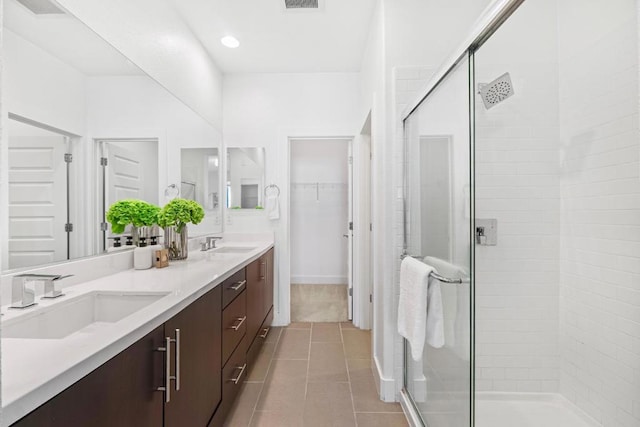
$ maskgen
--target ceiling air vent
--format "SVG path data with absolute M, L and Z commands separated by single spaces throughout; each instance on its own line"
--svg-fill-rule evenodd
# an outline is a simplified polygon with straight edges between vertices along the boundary
M 318 0 L 284 0 L 286 9 L 318 9 Z
M 48 0 L 16 0 L 21 4 L 35 14 L 38 15 L 64 14 L 65 13 L 62 9 L 52 2 Z

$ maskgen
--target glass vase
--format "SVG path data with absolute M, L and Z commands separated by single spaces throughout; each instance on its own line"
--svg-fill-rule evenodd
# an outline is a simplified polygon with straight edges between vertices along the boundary
M 178 234 L 175 226 L 164 227 L 164 238 L 165 246 L 168 250 L 170 260 L 183 260 L 187 258 L 188 254 L 188 236 L 187 228 L 186 224 Z

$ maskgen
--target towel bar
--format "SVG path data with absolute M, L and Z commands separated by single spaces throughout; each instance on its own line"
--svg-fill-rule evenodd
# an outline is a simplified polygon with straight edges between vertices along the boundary
M 455 279 L 446 277 L 439 274 L 432 270 L 429 275 L 429 276 L 441 282 L 446 283 L 460 284 L 465 283 L 469 283 L 469 278 L 457 278 Z M 423 256 L 419 256 L 404 254 L 402 254 L 400 258 L 403 259 L 408 256 L 420 260 L 424 258 Z

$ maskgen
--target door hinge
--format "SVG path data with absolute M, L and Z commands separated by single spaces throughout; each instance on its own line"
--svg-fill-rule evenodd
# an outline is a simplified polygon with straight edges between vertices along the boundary
M 372 223 L 370 223 L 370 231 L 372 231 Z
M 66 223 L 65 226 L 65 232 L 72 232 L 73 230 L 73 224 L 71 223 Z
M 108 159 L 105 157 L 101 157 L 100 160 L 100 166 L 108 166 Z
M 351 156 L 349 156 L 348 160 L 349 164 L 353 164 L 353 157 Z
M 370 298 L 370 303 L 374 302 L 373 301 L 373 297 L 371 293 L 369 296 L 370 296 L 369 300 Z
M 108 229 L 108 224 L 106 222 L 102 222 L 101 224 L 100 222 L 100 230 L 103 231 L 107 231 Z
M 67 163 L 71 163 L 73 159 L 73 157 L 71 153 L 65 153 L 64 156 L 64 161 Z
M 351 231 L 353 231 L 353 222 L 349 222 L 349 228 L 347 228 Z
M 350 295 L 348 296 L 353 296 L 353 288 L 349 288 L 348 294 Z

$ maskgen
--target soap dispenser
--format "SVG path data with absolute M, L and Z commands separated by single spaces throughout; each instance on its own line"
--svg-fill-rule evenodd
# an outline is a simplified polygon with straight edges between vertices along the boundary
M 163 249 L 165 247 L 162 245 L 157 243 L 158 237 L 160 236 L 151 236 L 150 239 L 150 250 L 152 262 L 152 265 L 156 260 L 156 251 Z
M 107 248 L 107 252 L 113 252 L 125 249 L 127 248 L 123 246 L 122 247 L 121 238 L 122 237 L 116 236 L 108 238 L 113 240 L 113 244 L 111 247 Z
M 145 237 L 140 237 L 139 242 L 139 246 L 134 249 L 134 268 L 138 270 L 148 269 L 152 267 L 152 262 L 151 249 L 147 245 Z

